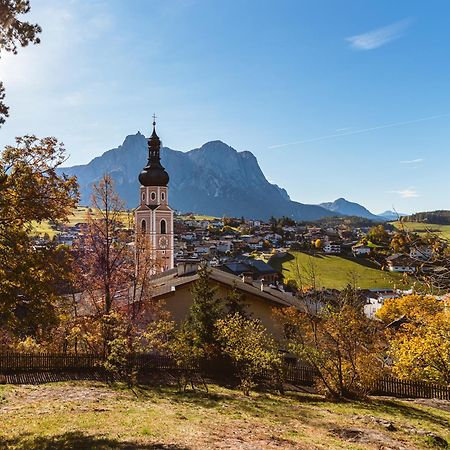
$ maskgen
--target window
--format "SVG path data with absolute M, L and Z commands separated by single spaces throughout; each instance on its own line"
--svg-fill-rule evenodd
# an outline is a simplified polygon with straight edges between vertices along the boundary
M 160 223 L 161 233 L 162 234 L 166 234 L 166 222 L 163 218 Z
M 161 199 L 164 200 L 165 200 L 165 192 L 162 192 L 161 195 Z
M 143 220 L 141 222 L 141 229 L 142 233 L 146 233 L 146 222 L 147 221 Z
M 145 192 L 143 192 L 142 195 L 142 200 L 145 201 Z
M 154 200 L 156 199 L 156 194 L 157 193 L 153 192 L 151 194 L 151 199 Z

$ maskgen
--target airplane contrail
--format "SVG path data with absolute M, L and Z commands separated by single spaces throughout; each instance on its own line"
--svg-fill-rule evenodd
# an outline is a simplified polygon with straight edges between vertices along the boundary
M 336 133 L 328 135 L 293 142 L 273 145 L 268 147 L 270 149 L 274 149 L 314 142 L 331 139 L 333 138 L 358 134 L 389 128 L 411 124 L 427 121 L 450 116 L 450 112 L 445 114 L 435 115 L 411 120 L 381 125 L 363 129 L 340 133 Z

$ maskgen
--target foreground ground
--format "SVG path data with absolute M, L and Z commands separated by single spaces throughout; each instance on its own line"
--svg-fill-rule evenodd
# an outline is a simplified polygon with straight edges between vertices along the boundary
M 0 449 L 40 450 L 97 449 L 174 449 L 386 449 L 445 448 L 445 440 L 450 441 L 450 402 L 431 400 L 403 401 L 379 398 L 364 402 L 338 404 L 326 402 L 319 396 L 301 393 L 291 393 L 283 397 L 274 394 L 258 393 L 246 399 L 237 391 L 211 385 L 208 393 L 178 393 L 174 388 L 137 388 L 133 391 L 96 382 L 68 382 L 33 386 L 0 386 Z

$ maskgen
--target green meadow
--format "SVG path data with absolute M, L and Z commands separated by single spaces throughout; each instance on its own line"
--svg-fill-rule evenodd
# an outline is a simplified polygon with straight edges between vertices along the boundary
M 311 274 L 315 274 L 316 287 L 327 288 L 341 289 L 350 283 L 361 289 L 374 288 L 394 288 L 407 289 L 409 286 L 409 280 L 405 279 L 402 274 L 394 273 L 380 269 L 377 265 L 364 258 L 345 257 L 334 255 L 326 255 L 321 253 L 311 254 L 298 251 L 293 251 L 283 258 L 272 258 L 269 263 L 283 274 L 284 279 L 294 279 L 300 284 L 310 286 Z
M 424 233 L 432 233 L 437 235 L 445 239 L 450 240 L 450 225 L 443 225 L 427 223 L 415 222 L 403 222 L 396 221 L 391 224 L 396 228 L 400 230 L 404 230 L 408 232 L 412 232 L 421 234 Z

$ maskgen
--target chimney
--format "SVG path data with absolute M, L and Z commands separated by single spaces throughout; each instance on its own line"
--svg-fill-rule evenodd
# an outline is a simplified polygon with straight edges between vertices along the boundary
M 253 284 L 253 279 L 252 275 L 251 275 L 244 273 L 241 276 L 242 281 L 247 284 Z
M 263 277 L 260 281 L 260 288 L 261 292 L 264 292 L 264 281 Z
M 177 267 L 178 273 L 178 277 L 195 274 L 198 270 L 198 262 L 196 261 L 185 261 L 177 263 Z

